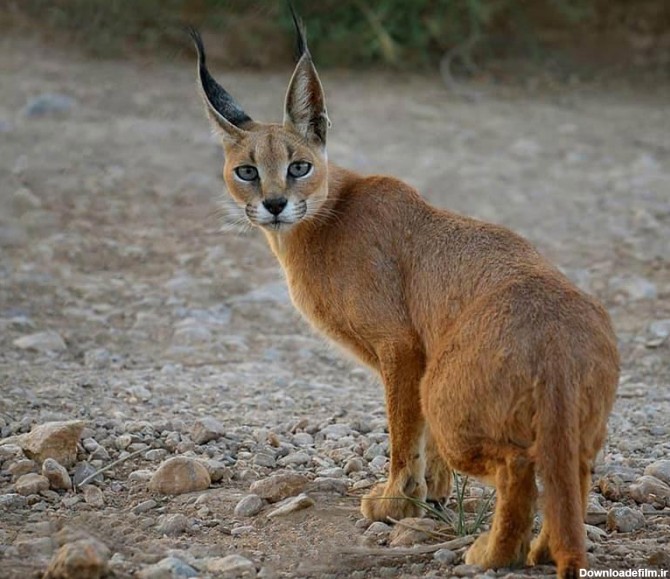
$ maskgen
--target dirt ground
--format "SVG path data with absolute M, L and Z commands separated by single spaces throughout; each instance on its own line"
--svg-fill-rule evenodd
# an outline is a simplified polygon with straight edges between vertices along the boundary
M 29 497 L 25 504 L 0 504 L 0 578 L 40 577 L 55 548 L 47 539 L 64 525 L 91 533 L 111 549 L 110 577 L 157 576 L 145 570 L 171 554 L 206 577 L 220 577 L 202 561 L 237 553 L 251 561 L 261 577 L 449 577 L 463 555 L 447 565 L 429 554 L 397 555 L 382 537 L 365 536 L 357 506 L 366 485 L 383 477 L 387 450 L 382 389 L 374 378 L 321 341 L 292 310 L 279 268 L 258 232 L 221 231 L 221 152 L 212 137 L 196 91 L 193 63 L 170 54 L 157 60 L 100 61 L 12 36 L 0 40 L 0 423 L 3 438 L 25 432 L 50 420 L 86 420 L 84 436 L 105 448 L 92 457 L 93 442 L 80 448 L 79 459 L 100 467 L 124 455 L 120 438 L 129 433 L 136 448 L 165 449 L 148 457 L 141 453 L 106 472 L 100 483 L 105 505 L 74 499 L 73 491 Z M 367 173 L 389 173 L 410 182 L 433 204 L 506 225 L 529 238 L 581 286 L 602 299 L 615 319 L 623 361 L 620 394 L 610 422 L 610 436 L 594 475 L 593 500 L 608 514 L 625 504 L 644 517 L 630 533 L 594 519 L 588 547 L 594 568 L 667 568 L 670 557 L 670 499 L 652 499 L 640 506 L 628 489 L 650 464 L 670 455 L 670 86 L 636 88 L 635 84 L 529 87 L 473 86 L 477 99 L 452 94 L 435 78 L 341 71 L 323 74 L 332 123 L 328 155 L 334 162 Z M 283 517 L 267 518 L 270 507 L 247 519 L 232 512 L 251 484 L 282 469 L 347 482 L 346 494 L 327 484 L 311 494 L 315 506 Z M 152 470 L 173 453 L 210 457 L 226 467 L 226 476 L 206 491 L 173 497 L 151 495 L 139 471 Z M 290 70 L 268 74 L 215 71 L 254 119 L 279 120 Z M 48 329 L 60 334 L 67 347 L 56 352 L 21 349 L 16 340 Z M 207 444 L 194 444 L 189 437 L 195 419 L 210 415 L 224 425 L 225 435 Z M 28 103 L 43 93 L 66 95 L 74 99 L 61 113 L 33 114 Z M 13 496 L 15 480 L 8 457 L 0 458 L 0 493 Z M 165 520 L 176 513 L 186 515 L 182 530 L 165 532 Z M 362 458 L 362 468 L 349 474 L 339 471 L 353 456 Z M 514 571 L 524 575 L 552 574 L 551 566 Z M 381 550 L 345 554 L 349 547 L 378 545 Z M 323 430 L 336 422 L 347 432 Z M 156 505 L 137 509 L 152 497 Z

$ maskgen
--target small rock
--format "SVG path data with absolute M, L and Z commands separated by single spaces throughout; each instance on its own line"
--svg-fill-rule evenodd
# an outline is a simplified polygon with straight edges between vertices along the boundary
M 646 525 L 645 517 L 640 511 L 632 509 L 628 507 L 615 507 L 609 510 L 607 521 L 607 529 L 610 531 L 617 531 L 621 533 L 630 533 Z
M 351 428 L 347 424 L 332 424 L 326 426 L 320 430 L 319 434 L 327 439 L 336 440 L 343 438 L 352 434 L 353 432 Z
M 13 341 L 13 344 L 20 349 L 42 352 L 62 352 L 68 349 L 62 337 L 57 332 L 51 331 L 46 331 L 24 336 Z
M 110 553 L 108 548 L 100 542 L 94 539 L 84 539 L 63 545 L 52 558 L 43 579 L 79 579 L 83 578 L 90 579 L 99 579 L 107 572 Z
M 146 452 L 144 456 L 146 460 L 157 462 L 159 462 L 166 458 L 167 454 L 167 450 L 163 449 L 151 449 Z
M 670 505 L 670 486 L 654 476 L 644 475 L 637 480 L 634 484 L 630 485 L 629 490 L 632 497 L 637 503 L 643 503 L 658 504 L 662 506 Z
M 251 517 L 257 515 L 262 509 L 264 505 L 264 501 L 256 494 L 249 494 L 240 500 L 234 509 L 234 513 L 236 516 L 247 517 Z
M 140 469 L 130 473 L 128 476 L 128 480 L 131 482 L 146 482 L 150 481 L 154 474 L 151 470 L 145 469 Z
M 47 559 L 51 557 L 54 551 L 54 545 L 52 539 L 49 537 L 38 537 L 34 538 L 25 538 L 17 539 L 14 544 L 20 557 L 30 559 L 37 559 L 42 558 Z
M 44 476 L 33 473 L 29 473 L 21 476 L 15 483 L 16 492 L 24 496 L 27 496 L 40 493 L 41 491 L 45 491 L 49 489 L 49 480 Z
M 23 114 L 30 118 L 34 118 L 53 115 L 62 115 L 71 112 L 78 102 L 72 97 L 64 94 L 47 92 L 39 95 L 28 100 L 23 110 Z
M 161 535 L 176 536 L 185 532 L 189 527 L 189 521 L 187 517 L 181 513 L 165 515 L 160 518 L 157 530 Z
M 452 572 L 454 576 L 461 577 L 472 576 L 482 572 L 482 568 L 477 565 L 472 565 L 462 564 L 455 567 Z
M 22 508 L 26 506 L 27 504 L 25 497 L 17 493 L 10 493 L 6 494 L 0 495 L 0 508 L 7 510 L 12 510 Z
M 19 436 L 19 444 L 27 457 L 41 463 L 47 458 L 52 458 L 66 468 L 73 465 L 76 459 L 77 445 L 84 427 L 85 423 L 81 421 L 66 421 L 64 422 L 51 422 L 36 426 L 29 434 Z
M 138 515 L 146 512 L 157 507 L 158 503 L 153 499 L 149 499 L 140 503 L 134 507 L 133 512 Z
M 150 490 L 163 494 L 174 495 L 205 490 L 211 485 L 211 479 L 205 466 L 199 461 L 195 459 L 184 457 L 173 457 L 162 463 L 152 477 L 149 483 Z
M 102 508 L 105 503 L 103 492 L 97 487 L 93 485 L 84 485 L 83 489 L 84 495 L 84 501 L 93 507 L 98 508 Z
M 274 457 L 269 454 L 265 453 L 259 453 L 254 456 L 253 461 L 255 465 L 267 468 L 276 468 L 276 461 Z
M 315 503 L 313 499 L 304 493 L 301 493 L 300 495 L 286 499 L 278 505 L 276 509 L 266 515 L 268 518 L 272 518 L 289 514 L 313 506 Z
M 447 565 L 451 565 L 455 562 L 458 557 L 457 553 L 448 549 L 440 549 L 435 552 L 433 556 L 434 560 L 442 564 Z
M 257 574 L 255 566 L 251 561 L 240 555 L 235 554 L 220 558 L 210 558 L 205 561 L 205 567 L 208 572 L 215 574 L 215 576 L 224 579 L 232 579 L 255 578 Z
M 74 486 L 78 486 L 88 479 L 88 482 L 101 482 L 105 479 L 103 473 L 97 473 L 96 475 L 97 469 L 89 463 L 85 461 L 78 464 L 75 468 L 73 474 L 73 480 Z M 92 475 L 94 478 L 89 479 Z
M 42 465 L 42 474 L 47 478 L 52 489 L 63 490 L 68 490 L 72 489 L 72 481 L 66 469 L 55 460 L 51 458 L 47 458 Z
M 141 570 L 136 575 L 137 579 L 175 579 L 195 577 L 199 575 L 195 569 L 177 557 L 170 556 L 163 559 L 157 563 Z
M 310 492 L 315 492 L 336 493 L 345 496 L 349 489 L 349 485 L 346 479 L 323 477 L 324 478 L 319 477 L 312 482 L 307 488 Z
M 212 440 L 216 440 L 225 434 L 225 432 L 223 424 L 213 417 L 203 417 L 196 420 L 191 430 L 191 439 L 197 444 L 204 444 Z
M 254 531 L 254 527 L 251 525 L 245 525 L 239 526 L 233 528 L 229 533 L 233 536 L 242 536 L 250 534 Z
M 670 485 L 670 460 L 660 460 L 651 464 L 645 468 L 644 474 L 655 477 L 663 482 L 668 485 Z
M 276 502 L 295 495 L 302 492 L 309 483 L 309 479 L 304 475 L 296 473 L 286 472 L 288 473 L 279 473 L 253 483 L 250 488 L 250 492 L 270 502 Z
M 230 470 L 224 463 L 217 460 L 211 459 L 204 460 L 200 460 L 207 470 L 213 483 L 218 482 L 222 480 L 228 480 L 231 478 L 231 474 Z
M 319 477 L 330 478 L 344 478 L 345 474 L 343 469 L 338 467 L 333 467 L 329 468 L 326 468 L 319 471 L 318 472 Z
M 597 500 L 591 499 L 587 508 L 585 522 L 591 525 L 597 525 L 604 524 L 607 519 L 607 511 Z
M 129 447 L 132 442 L 132 436 L 129 434 L 122 434 L 116 438 L 114 443 L 117 449 L 121 450 L 125 450 Z
M 588 524 L 584 527 L 586 527 L 587 536 L 591 541 L 598 542 L 607 537 L 607 533 L 603 530 L 598 527 Z
M 299 432 L 301 433 L 296 433 L 293 437 L 293 442 L 298 446 L 310 446 L 314 444 L 314 440 L 313 436 L 308 433 L 304 432 Z
M 280 459 L 278 462 L 281 466 L 297 466 L 306 465 L 311 462 L 311 458 L 306 452 L 301 451 L 292 453 Z
M 103 348 L 96 348 L 85 352 L 84 357 L 84 365 L 89 368 L 96 369 L 105 369 L 109 367 L 112 359 L 112 357 L 109 351 Z
M 26 459 L 21 459 L 11 464 L 7 467 L 7 471 L 15 478 L 19 478 L 22 475 L 37 471 L 37 465 L 34 460 Z
M 408 546 L 424 542 L 431 538 L 431 532 L 435 530 L 437 525 L 436 520 L 425 518 L 406 518 L 399 521 L 394 527 L 390 537 L 390 545 L 394 547 L 403 546 Z
M 389 535 L 392 530 L 392 526 L 382 522 L 378 521 L 374 522 L 368 526 L 363 535 L 378 537 L 384 537 Z
M 348 460 L 344 467 L 344 474 L 347 475 L 351 474 L 355 472 L 360 472 L 364 467 L 364 461 L 360 458 L 353 458 Z

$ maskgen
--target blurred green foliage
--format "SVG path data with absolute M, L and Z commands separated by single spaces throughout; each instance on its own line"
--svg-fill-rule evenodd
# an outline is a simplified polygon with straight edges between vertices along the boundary
M 473 57 L 483 60 L 491 56 L 521 55 L 526 57 L 538 55 L 540 32 L 547 29 L 567 29 L 589 25 L 609 0 L 293 0 L 307 26 L 310 46 L 320 65 L 359 67 L 382 64 L 415 69 L 434 65 L 446 55 L 460 54 L 458 61 L 466 62 Z M 232 54 L 228 60 L 241 65 L 274 64 L 272 56 L 282 61 L 292 42 L 292 26 L 287 5 L 283 0 L 0 0 L 15 12 L 24 15 L 40 26 L 67 35 L 68 39 L 83 45 L 100 56 L 113 56 L 129 48 L 153 49 L 167 45 L 185 45 L 183 28 L 187 23 L 229 39 L 225 47 L 229 54 L 239 47 L 239 55 Z M 635 9 L 633 0 L 615 0 L 620 4 L 629 4 Z M 249 50 L 268 57 L 249 58 Z

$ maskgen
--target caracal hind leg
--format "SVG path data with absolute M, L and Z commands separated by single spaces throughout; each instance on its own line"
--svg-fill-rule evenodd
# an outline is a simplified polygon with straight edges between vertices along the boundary
M 537 538 L 532 541 L 531 547 L 527 561 L 527 565 L 551 564 L 555 564 L 549 545 L 549 536 L 547 524 L 543 523 L 540 533 Z M 590 490 L 592 485 L 591 466 L 591 461 L 584 459 L 580 461 L 580 475 L 582 504 L 584 516 L 584 521 L 586 518 L 586 514 L 588 507 Z
M 534 465 L 522 449 L 501 447 L 497 452 L 494 446 L 493 451 L 500 456 L 495 474 L 496 494 L 496 505 L 491 530 L 481 535 L 467 552 L 465 558 L 466 564 L 474 564 L 486 568 L 518 567 L 525 564 L 529 548 L 532 530 L 532 520 L 537 492 Z
M 452 480 L 452 471 L 445 460 L 440 453 L 435 439 L 429 429 L 426 427 L 426 442 L 425 446 L 426 464 L 426 470 L 427 498 L 432 501 L 443 502 L 448 498 L 451 492 Z
M 423 353 L 410 346 L 402 347 L 397 341 L 379 353 L 380 366 L 385 388 L 387 412 L 389 428 L 391 461 L 388 482 L 377 485 L 362 501 L 361 510 L 364 516 L 369 519 L 383 521 L 391 518 L 399 520 L 403 518 L 421 516 L 424 509 L 414 501 L 402 497 L 425 501 L 427 496 L 425 477 L 425 467 L 424 438 L 425 422 L 421 411 L 420 394 L 420 382 L 425 366 Z

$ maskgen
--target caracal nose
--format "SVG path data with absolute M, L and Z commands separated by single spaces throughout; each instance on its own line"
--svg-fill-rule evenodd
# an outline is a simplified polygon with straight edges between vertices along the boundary
M 272 214 L 276 216 L 280 214 L 286 206 L 288 201 L 286 197 L 274 197 L 263 200 L 264 207 Z

